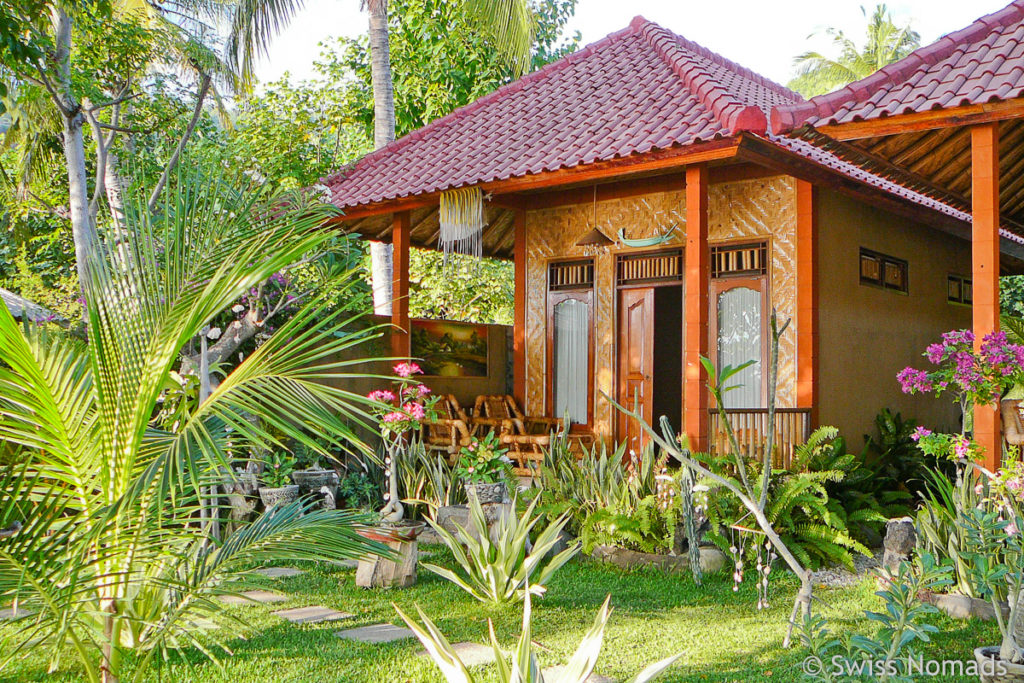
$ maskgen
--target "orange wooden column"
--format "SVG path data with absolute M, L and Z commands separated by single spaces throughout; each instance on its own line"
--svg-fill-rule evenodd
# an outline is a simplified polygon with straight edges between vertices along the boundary
M 707 377 L 699 358 L 708 355 L 709 335 L 709 270 L 710 254 L 708 244 L 708 170 L 705 164 L 686 167 L 686 236 L 685 259 L 686 277 L 685 288 L 685 352 L 684 431 L 693 450 L 707 452 L 709 427 Z
M 514 271 L 513 369 L 513 394 L 520 406 L 525 405 L 526 376 L 526 349 L 525 334 L 526 330 L 527 266 L 526 235 L 526 212 L 517 209 L 514 220 L 514 245 L 513 249 Z
M 410 211 L 402 211 L 394 214 L 392 235 L 393 253 L 392 311 L 391 350 L 393 356 L 407 358 L 411 355 L 410 338 L 409 306 L 410 222 Z
M 971 130 L 972 152 L 972 187 L 973 319 L 975 349 L 980 348 L 983 336 L 999 329 L 1000 320 L 999 289 L 999 217 L 998 122 L 973 126 Z M 1001 460 L 1002 444 L 999 410 L 995 405 L 977 405 L 974 409 L 974 437 L 984 452 L 984 465 L 991 470 L 997 468 Z
M 818 425 L 818 306 L 817 207 L 817 190 L 812 183 L 797 179 L 796 195 L 797 203 L 797 316 L 796 324 L 797 340 L 797 407 L 811 409 L 811 428 Z

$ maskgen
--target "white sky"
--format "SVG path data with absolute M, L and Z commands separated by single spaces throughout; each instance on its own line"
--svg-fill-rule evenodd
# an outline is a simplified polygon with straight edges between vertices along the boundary
M 808 40 L 808 36 L 828 26 L 840 27 L 860 42 L 865 24 L 859 6 L 874 7 L 876 0 L 580 0 L 570 29 L 582 32 L 582 44 L 587 44 L 627 25 L 634 15 L 639 14 L 778 82 L 785 83 L 791 77 L 793 56 L 810 48 L 827 50 L 827 43 L 820 38 Z M 270 59 L 264 59 L 257 71 L 262 82 L 278 79 L 286 71 L 297 80 L 311 77 L 313 62 L 319 55 L 318 43 L 332 36 L 356 36 L 366 30 L 366 16 L 359 11 L 359 0 L 306 0 L 306 6 L 270 47 Z M 1001 9 L 1010 0 L 891 0 L 887 3 L 899 23 L 910 20 L 926 44 L 947 33 L 962 28 L 980 16 Z

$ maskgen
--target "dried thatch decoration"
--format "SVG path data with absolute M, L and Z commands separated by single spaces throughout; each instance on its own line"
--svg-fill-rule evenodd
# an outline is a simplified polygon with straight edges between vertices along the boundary
M 439 213 L 440 231 L 438 245 L 446 256 L 452 252 L 482 257 L 482 231 L 484 226 L 483 193 L 479 187 L 468 187 L 445 191 L 441 193 Z

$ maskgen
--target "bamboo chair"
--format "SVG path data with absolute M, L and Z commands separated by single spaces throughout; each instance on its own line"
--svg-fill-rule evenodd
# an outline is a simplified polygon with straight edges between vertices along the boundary
M 433 421 L 424 423 L 422 430 L 423 443 L 426 449 L 430 451 L 446 453 L 450 462 L 454 461 L 463 446 L 468 446 L 472 441 L 475 429 L 472 422 L 467 416 L 457 400 L 452 394 L 443 395 L 434 407 L 438 414 L 438 418 Z
M 1003 436 L 1007 444 L 1013 446 L 1024 446 L 1024 421 L 1021 416 L 1020 409 L 1021 400 L 1012 400 L 1001 400 L 1000 408 L 1001 412 Z
M 509 455 L 515 463 L 513 470 L 517 476 L 535 476 L 543 457 L 544 449 L 550 445 L 552 432 L 559 433 L 563 430 L 563 422 L 556 418 L 536 416 L 525 416 L 512 396 L 508 395 L 478 396 L 474 408 L 474 423 L 493 429 L 500 427 L 499 438 L 500 443 L 509 448 Z

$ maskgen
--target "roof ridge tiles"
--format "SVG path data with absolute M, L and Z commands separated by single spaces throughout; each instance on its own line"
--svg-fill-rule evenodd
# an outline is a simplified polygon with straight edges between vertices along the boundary
M 820 95 L 798 104 L 773 107 L 770 116 L 772 133 L 781 134 L 798 128 L 810 120 L 830 117 L 845 106 L 856 103 L 859 97 L 858 92 L 865 90 L 872 91 L 899 85 L 914 75 L 922 66 L 931 67 L 951 57 L 966 44 L 976 42 L 995 31 L 1003 29 L 1024 20 L 1024 0 L 1014 0 L 1005 7 L 978 19 L 967 26 L 947 34 L 928 45 L 918 48 L 902 59 L 866 77 L 832 92 Z

